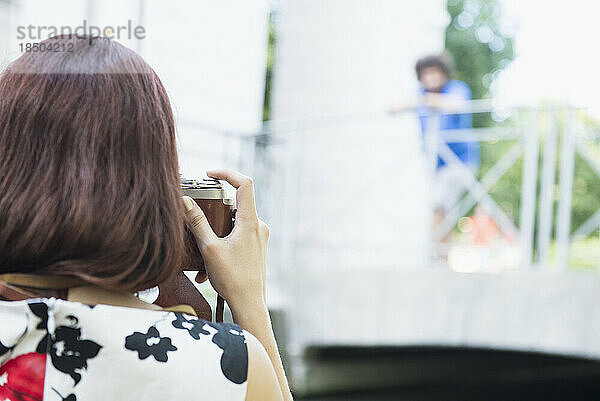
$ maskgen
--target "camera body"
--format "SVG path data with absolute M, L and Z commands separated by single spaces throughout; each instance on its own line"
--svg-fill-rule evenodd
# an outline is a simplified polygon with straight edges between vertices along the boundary
M 224 237 L 230 233 L 233 227 L 235 212 L 232 199 L 228 199 L 222 184 L 217 180 L 206 178 L 208 179 L 194 180 L 182 179 L 181 186 L 183 195 L 188 196 L 194 200 L 200 207 L 204 213 L 211 227 L 217 236 Z M 195 240 L 189 228 L 186 225 L 186 249 L 187 258 L 183 266 L 183 270 L 205 272 L 204 262 L 198 248 Z
M 202 283 L 206 277 L 204 262 L 193 234 L 186 223 L 185 232 L 186 256 L 180 271 L 169 281 L 159 284 L 159 295 L 154 303 L 163 307 L 171 307 L 176 305 L 185 304 L 192 306 L 198 317 L 210 321 L 212 317 L 212 311 L 210 306 L 194 285 L 183 272 L 188 271 L 198 271 L 195 281 Z M 211 227 L 217 236 L 224 237 L 228 235 L 233 228 L 235 213 L 233 200 L 228 198 L 222 184 L 217 180 L 208 178 L 199 180 L 190 180 L 181 178 L 182 195 L 189 196 L 198 204 L 204 213 Z M 222 297 L 218 296 L 215 312 L 217 322 L 223 322 L 224 301 Z

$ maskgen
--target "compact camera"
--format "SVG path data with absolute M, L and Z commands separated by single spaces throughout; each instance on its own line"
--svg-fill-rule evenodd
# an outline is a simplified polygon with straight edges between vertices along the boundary
M 217 180 L 208 178 L 206 179 L 196 180 L 182 179 L 181 186 L 183 195 L 188 196 L 194 200 L 200 207 L 204 213 L 211 227 L 217 236 L 224 237 L 230 233 L 233 227 L 235 212 L 232 199 L 227 197 L 222 184 Z M 184 270 L 205 272 L 204 262 L 196 244 L 196 241 L 188 227 L 186 225 L 186 238 L 187 258 L 184 264 Z
M 196 281 L 200 283 L 206 279 L 206 272 L 203 259 L 199 250 L 195 239 L 187 224 L 185 228 L 186 256 L 181 271 L 171 280 L 159 285 L 159 297 L 154 303 L 163 307 L 170 307 L 175 305 L 184 304 L 192 306 L 198 316 L 206 320 L 211 320 L 212 316 L 211 308 L 194 285 L 183 272 L 188 271 L 198 271 Z M 196 202 L 204 213 L 211 227 L 217 236 L 225 237 L 232 231 L 235 217 L 235 212 L 233 200 L 228 198 L 221 182 L 217 180 L 209 178 L 198 180 L 182 179 L 181 183 L 182 195 L 188 196 Z M 217 295 L 216 316 L 216 322 L 223 322 L 224 299 Z

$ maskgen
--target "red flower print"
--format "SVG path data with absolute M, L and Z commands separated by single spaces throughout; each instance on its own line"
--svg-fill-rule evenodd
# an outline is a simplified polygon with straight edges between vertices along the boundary
M 43 397 L 44 382 L 46 361 L 46 354 L 32 353 L 27 353 L 9 360 L 0 367 L 0 400 L 23 401 L 33 401 L 37 400 L 41 401 Z

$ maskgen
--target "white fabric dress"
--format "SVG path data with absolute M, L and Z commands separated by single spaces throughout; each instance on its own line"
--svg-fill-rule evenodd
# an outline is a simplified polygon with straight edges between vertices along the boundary
M 226 400 L 231 401 L 244 400 L 246 395 L 248 359 L 246 342 L 242 329 L 234 324 L 208 322 L 186 314 L 103 305 L 92 306 L 53 298 L 44 298 L 10 302 L 0 301 L 0 401 L 16 401 L 51 400 L 55 401 L 132 400 L 156 401 L 177 400 Z

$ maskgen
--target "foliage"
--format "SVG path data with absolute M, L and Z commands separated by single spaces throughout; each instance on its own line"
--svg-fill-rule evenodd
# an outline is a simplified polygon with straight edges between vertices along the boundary
M 489 97 L 492 84 L 498 75 L 514 58 L 513 39 L 505 27 L 499 0 L 447 0 L 447 10 L 450 16 L 450 22 L 445 31 L 445 47 L 455 62 L 455 77 L 465 82 L 471 87 L 474 100 Z M 583 223 L 598 209 L 600 196 L 600 179 L 593 170 L 580 156 L 576 156 L 574 174 L 571 223 L 572 231 L 576 230 Z M 519 159 L 490 190 L 490 195 L 517 225 L 519 221 L 522 172 L 523 159 Z M 480 176 L 484 175 L 500 158 L 514 142 L 481 142 L 481 163 Z M 476 114 L 473 119 L 475 127 L 498 126 L 503 124 L 495 122 L 487 114 Z M 591 129 L 598 129 L 598 122 L 585 116 L 579 116 L 583 125 Z M 526 122 L 523 116 L 517 115 L 512 118 L 510 123 L 519 125 Z M 543 147 L 540 143 L 539 156 L 540 170 L 543 157 Z M 558 191 L 556 189 L 554 209 L 556 213 Z M 542 132 L 541 143 L 543 143 L 545 127 L 540 127 Z M 563 121 L 559 120 L 559 130 L 562 131 Z M 558 173 L 559 154 L 556 161 Z M 538 173 L 538 191 L 540 186 Z
M 454 61 L 456 69 L 456 77 L 469 85 L 475 99 L 488 97 L 490 87 L 499 72 L 507 66 L 514 57 L 513 48 L 513 40 L 509 33 L 503 29 L 501 15 L 502 11 L 499 0 L 448 0 L 447 9 L 451 19 L 445 33 L 445 48 L 451 55 Z
M 575 170 L 574 174 L 571 223 L 572 231 L 574 231 L 598 210 L 600 206 L 600 178 L 596 173 L 587 163 L 584 159 L 577 155 L 575 162 Z M 592 235 L 597 235 L 597 229 Z
M 600 178 L 595 170 L 580 155 L 576 153 L 574 168 L 571 217 L 571 232 L 575 231 L 600 208 Z M 490 195 L 499 205 L 509 217 L 518 224 L 519 220 L 523 159 L 517 161 L 489 191 Z M 485 175 L 489 170 L 515 142 L 511 141 L 503 141 L 499 142 L 481 142 L 481 156 L 482 164 L 479 172 L 481 176 Z M 553 203 L 553 208 L 555 215 L 558 209 L 558 198 L 561 143 L 559 139 L 558 146 L 558 152 L 556 160 L 556 173 Z M 545 138 L 543 132 L 547 127 L 544 123 L 539 125 L 543 135 L 540 137 L 538 167 L 538 180 L 537 184 L 538 194 L 541 187 L 541 172 L 544 154 L 543 147 Z M 589 143 L 585 145 L 595 157 L 596 161 L 600 164 L 600 146 L 596 143 Z M 558 113 L 558 129 L 560 133 L 564 133 L 564 113 Z M 512 119 L 511 124 L 520 125 L 526 117 L 517 115 Z M 589 126 L 594 126 L 592 122 L 586 123 L 588 116 L 580 116 L 579 120 Z M 540 120 L 547 120 L 548 114 L 541 113 Z M 591 234 L 592 238 L 598 235 L 598 229 Z M 551 232 L 555 233 L 555 225 Z M 535 217 L 539 219 L 537 212 Z M 552 222 L 556 225 L 556 219 Z M 539 201 L 536 206 L 539 208 Z

